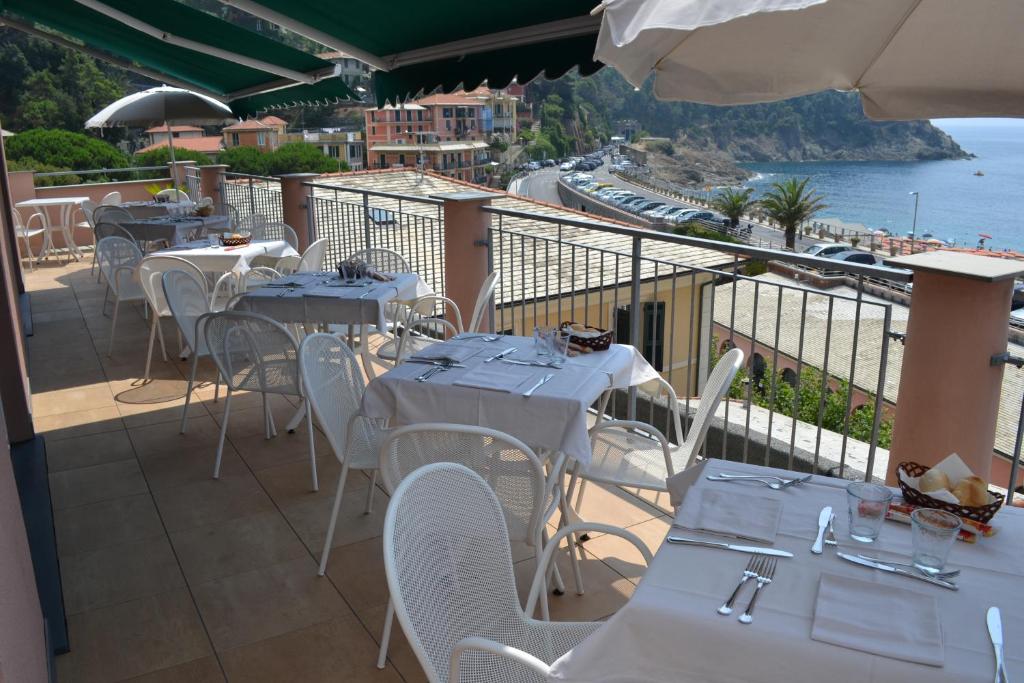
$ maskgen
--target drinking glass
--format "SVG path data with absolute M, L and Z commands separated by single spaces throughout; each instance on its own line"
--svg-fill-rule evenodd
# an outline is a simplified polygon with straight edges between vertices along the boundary
M 849 511 L 849 530 L 851 538 L 857 541 L 865 543 L 871 543 L 878 539 L 889 503 L 893 496 L 892 491 L 886 487 L 866 482 L 851 482 L 847 487 Z
M 556 332 L 555 328 L 548 326 L 535 326 L 534 331 L 535 353 L 541 357 L 546 357 L 552 355 L 552 337 Z
M 218 246 L 220 241 L 220 235 L 216 233 L 208 233 L 207 237 L 209 244 L 212 247 Z
M 943 569 L 948 555 L 962 525 L 961 519 L 956 515 L 937 509 L 920 508 L 913 511 L 911 515 L 912 527 L 913 564 L 927 573 L 933 573 Z
M 552 356 L 558 360 L 564 360 L 567 356 L 570 335 L 563 334 L 559 329 L 555 328 L 551 330 L 549 341 Z

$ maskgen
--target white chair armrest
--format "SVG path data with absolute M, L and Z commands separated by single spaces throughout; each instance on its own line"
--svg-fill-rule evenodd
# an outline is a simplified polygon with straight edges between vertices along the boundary
M 121 290 L 122 274 L 128 274 L 130 279 L 135 277 L 136 270 L 136 266 L 119 266 L 112 271 L 113 281 L 113 289 L 117 295 Z
M 461 656 L 464 652 L 471 651 L 487 652 L 499 656 L 505 657 L 526 666 L 542 676 L 546 676 L 550 671 L 550 667 L 540 659 L 528 653 L 513 647 L 505 645 L 484 637 L 467 637 L 455 644 L 451 653 L 450 668 L 448 679 L 449 683 L 459 683 L 461 674 L 459 665 Z
M 670 477 L 675 473 L 672 458 L 672 446 L 668 439 L 661 431 L 649 424 L 644 422 L 627 420 L 608 420 L 600 423 L 590 430 L 592 448 L 596 436 L 603 432 L 619 429 L 627 431 L 638 431 L 647 434 L 661 446 L 665 459 L 666 471 Z
M 630 542 L 640 551 L 647 566 L 652 562 L 653 555 L 640 538 L 625 529 L 611 525 L 587 522 L 580 522 L 562 527 L 547 543 L 537 568 L 524 611 L 527 616 L 535 612 L 537 602 L 540 596 L 540 591 L 544 589 L 546 573 L 549 565 L 562 539 L 572 534 L 578 534 L 590 531 L 597 531 L 608 534 L 618 536 Z
M 235 275 L 233 272 L 223 273 L 217 281 L 211 294 L 210 303 L 211 311 L 215 308 L 216 302 L 220 296 L 222 287 L 229 287 L 235 280 Z
M 46 219 L 45 215 L 41 212 L 36 212 L 31 214 L 24 224 L 25 228 L 31 227 L 32 219 L 38 219 L 40 229 L 45 229 L 46 225 Z

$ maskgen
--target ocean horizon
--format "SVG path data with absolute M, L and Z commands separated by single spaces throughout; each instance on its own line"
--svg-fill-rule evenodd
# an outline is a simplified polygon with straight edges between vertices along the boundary
M 963 149 L 975 155 L 973 159 L 929 161 L 845 161 L 746 163 L 741 165 L 757 175 L 745 184 L 760 194 L 774 182 L 791 177 L 810 177 L 810 186 L 823 195 L 828 207 L 816 217 L 863 225 L 869 229 L 886 229 L 900 237 L 911 231 L 914 214 L 914 191 L 920 194 L 916 230 L 918 236 L 929 233 L 936 238 L 953 242 L 958 246 L 977 246 L 980 232 L 993 236 L 985 245 L 993 249 L 1024 251 L 1024 119 L 945 119 L 932 122 L 953 137 Z

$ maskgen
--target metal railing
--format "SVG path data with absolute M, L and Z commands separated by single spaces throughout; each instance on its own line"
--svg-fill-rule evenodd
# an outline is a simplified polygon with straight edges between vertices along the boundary
M 283 209 L 280 182 L 277 178 L 226 172 L 221 187 L 221 200 L 234 207 L 238 212 L 239 219 L 254 214 L 264 215 L 271 222 L 283 222 Z
M 184 169 L 185 175 L 185 180 L 186 192 L 193 201 L 198 201 L 202 196 L 201 176 L 199 168 L 195 166 L 188 166 Z

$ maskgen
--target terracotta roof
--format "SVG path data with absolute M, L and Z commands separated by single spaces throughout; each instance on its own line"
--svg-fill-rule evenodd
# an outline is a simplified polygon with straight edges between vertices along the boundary
M 416 103 L 424 106 L 435 105 L 470 106 L 482 106 L 478 100 L 461 94 L 435 94 L 415 100 Z
M 281 118 L 271 115 L 259 119 L 260 122 L 270 126 L 286 126 L 287 122 Z
M 177 149 L 184 149 L 211 154 L 215 154 L 221 151 L 221 147 L 223 140 L 221 136 L 202 136 L 204 137 L 178 138 L 174 138 L 174 147 Z M 143 153 L 162 148 L 168 147 L 168 141 L 165 139 L 145 147 L 137 151 L 137 153 Z
M 171 132 L 202 132 L 203 129 L 199 127 L 187 125 L 175 125 L 170 126 Z M 157 133 L 167 133 L 168 129 L 167 125 L 151 127 L 144 132 L 148 134 Z
M 271 126 L 266 124 L 261 121 L 253 119 L 251 119 L 223 128 L 224 131 L 254 130 L 267 129 L 273 128 Z

